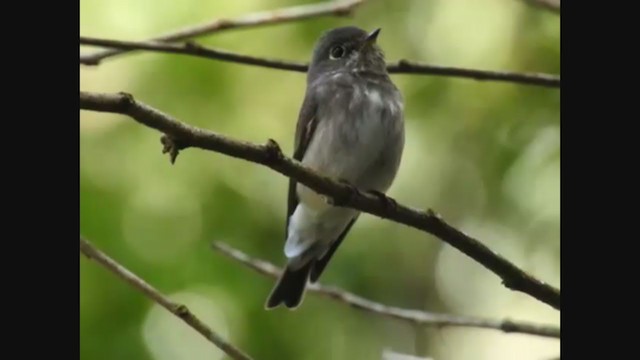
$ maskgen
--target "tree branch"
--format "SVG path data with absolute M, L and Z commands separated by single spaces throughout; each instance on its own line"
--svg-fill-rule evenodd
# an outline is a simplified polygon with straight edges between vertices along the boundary
M 307 72 L 307 64 L 287 61 L 248 56 L 202 46 L 192 42 L 181 44 L 169 44 L 154 42 L 144 42 L 124 41 L 84 37 L 80 37 L 80 45 L 86 45 L 106 47 L 124 50 L 143 50 L 155 52 L 179 54 L 256 66 L 284 70 L 303 72 Z M 393 74 L 417 74 L 466 78 L 478 80 L 507 82 L 556 88 L 560 88 L 560 76 L 538 73 L 524 73 L 467 69 L 424 64 L 403 60 L 399 61 L 388 65 L 388 71 Z M 91 64 L 91 60 L 81 56 L 80 64 Z
M 153 52 L 169 53 L 187 55 L 209 59 L 226 61 L 244 64 L 291 71 L 303 72 L 307 72 L 307 64 L 288 62 L 280 60 L 262 58 L 232 53 L 227 51 L 204 47 L 193 42 L 187 42 L 183 44 L 168 44 L 155 42 L 144 42 L 124 41 L 84 37 L 80 37 L 80 45 L 87 45 L 105 47 L 126 50 L 145 50 Z M 87 64 L 86 60 L 81 55 L 80 60 L 80 64 Z
M 560 338 L 560 329 L 553 326 L 532 324 L 523 322 L 506 320 L 499 321 L 472 317 L 433 313 L 417 310 L 412 310 L 389 306 L 375 302 L 337 288 L 321 285 L 317 283 L 310 283 L 307 288 L 310 292 L 345 304 L 354 308 L 382 316 L 410 322 L 415 325 L 426 326 L 437 326 L 442 327 L 449 326 L 482 328 L 498 330 L 509 333 L 521 333 L 556 338 Z M 263 275 L 276 278 L 281 274 L 281 269 L 268 262 L 250 256 L 223 243 L 217 242 L 212 244 L 213 249 Z
M 444 66 L 423 64 L 405 60 L 401 60 L 396 63 L 389 64 L 388 70 L 390 73 L 401 74 L 419 74 L 466 78 L 482 81 L 498 81 L 540 86 L 554 88 L 560 88 L 561 84 L 560 76 L 541 73 L 524 73 L 500 71 L 480 70 L 450 67 Z
M 150 299 L 163 307 L 186 323 L 212 343 L 226 353 L 230 358 L 238 360 L 252 360 L 249 356 L 228 342 L 206 325 L 193 314 L 189 310 L 185 305 L 175 303 L 170 300 L 160 293 L 150 285 L 95 247 L 88 241 L 80 237 L 80 252 L 88 258 L 93 260 L 136 289 L 144 294 Z
M 248 28 L 302 20 L 314 17 L 329 16 L 347 16 L 351 14 L 356 7 L 362 4 L 365 0 L 348 0 L 346 1 L 335 1 L 290 7 L 277 10 L 255 13 L 232 19 L 218 19 L 202 24 L 188 27 L 149 39 L 149 41 L 168 42 L 174 42 L 188 39 L 210 34 L 226 30 Z M 80 62 L 89 65 L 97 65 L 104 59 L 128 52 L 135 49 L 121 49 L 119 50 L 108 50 L 80 56 Z
M 560 309 L 561 296 L 559 290 L 533 277 L 477 240 L 465 234 L 447 223 L 431 210 L 421 211 L 397 204 L 392 198 L 378 194 L 365 193 L 349 185 L 318 174 L 283 154 L 278 144 L 270 139 L 266 145 L 258 145 L 231 139 L 222 135 L 185 124 L 145 104 L 135 101 L 131 95 L 123 93 L 111 94 L 84 92 L 80 91 L 80 109 L 124 114 L 147 126 L 167 134 L 163 139 L 165 147 L 164 152 L 169 152 L 173 162 L 179 150 L 189 147 L 210 150 L 266 166 L 288 177 L 296 179 L 300 183 L 321 194 L 327 196 L 329 202 L 337 206 L 348 207 L 413 227 L 434 235 L 459 250 L 499 276 L 507 288 L 525 293 L 555 308 Z

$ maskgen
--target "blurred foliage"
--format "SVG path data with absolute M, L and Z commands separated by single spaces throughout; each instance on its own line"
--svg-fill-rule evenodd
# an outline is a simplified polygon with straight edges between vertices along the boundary
M 210 250 L 210 241 L 221 241 L 282 266 L 287 179 L 266 168 L 218 154 L 197 150 L 184 151 L 173 166 L 161 153 L 160 134 L 121 116 L 82 111 L 80 115 L 81 233 L 114 258 L 171 297 L 188 305 L 198 316 L 257 359 L 379 359 L 384 348 L 411 354 L 418 348 L 436 359 L 543 359 L 559 354 L 559 340 L 467 328 L 415 330 L 412 326 L 360 312 L 329 300 L 308 296 L 298 311 L 264 311 L 263 304 L 274 282 Z M 559 286 L 560 200 L 560 93 L 557 89 L 427 76 L 393 75 L 406 100 L 407 145 L 400 174 L 389 195 L 410 206 L 435 209 L 448 220 L 546 282 Z M 200 39 L 206 45 L 253 55 L 307 61 L 319 33 L 333 27 L 352 24 L 365 28 L 383 27 L 379 41 L 390 61 L 403 58 L 443 65 L 485 69 L 560 73 L 560 17 L 514 0 L 370 0 L 351 18 L 328 17 L 245 30 L 231 30 Z M 105 61 L 100 67 L 80 69 L 82 91 L 131 92 L 137 98 L 188 123 L 251 142 L 262 143 L 271 137 L 291 154 L 296 117 L 304 92 L 304 74 L 159 53 L 137 53 Z M 363 214 L 321 280 L 377 301 L 399 306 L 462 314 L 560 324 L 560 313 L 523 295 L 505 290 L 496 276 L 431 235 Z M 92 262 L 80 259 L 81 358 L 87 360 L 118 359 L 194 360 L 222 358 L 221 352 L 185 325 Z M 120 39 L 141 39 L 187 25 L 303 3 L 315 0 L 174 1 L 162 0 L 80 1 L 80 29 L 81 35 Z

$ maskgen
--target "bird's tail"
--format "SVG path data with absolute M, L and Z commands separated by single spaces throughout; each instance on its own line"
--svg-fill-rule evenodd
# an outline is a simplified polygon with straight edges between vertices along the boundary
M 291 266 L 287 266 L 269 296 L 265 305 L 266 309 L 271 309 L 277 307 L 279 304 L 284 303 L 286 307 L 292 309 L 298 307 L 302 300 L 305 290 L 310 271 L 313 265 L 314 261 L 310 261 L 303 266 L 297 269 L 293 270 Z

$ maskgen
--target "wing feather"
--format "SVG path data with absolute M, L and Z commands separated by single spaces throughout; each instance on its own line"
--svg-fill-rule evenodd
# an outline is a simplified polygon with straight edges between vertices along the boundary
M 317 126 L 317 104 L 313 96 L 308 92 L 303 102 L 299 115 L 297 123 L 294 144 L 294 152 L 293 157 L 295 160 L 302 161 Z M 289 182 L 287 212 L 286 226 L 285 235 L 288 232 L 289 220 L 296 208 L 299 202 L 296 190 L 297 182 L 293 179 L 290 178 Z

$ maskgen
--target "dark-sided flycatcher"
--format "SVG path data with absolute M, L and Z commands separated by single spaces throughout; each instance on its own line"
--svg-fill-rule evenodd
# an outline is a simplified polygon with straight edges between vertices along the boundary
M 392 184 L 400 165 L 404 144 L 404 113 L 402 96 L 388 75 L 383 53 L 376 42 L 380 28 L 369 33 L 356 27 L 341 27 L 327 32 L 316 43 L 307 76 L 306 94 L 299 114 L 295 136 L 294 158 L 319 173 L 337 180 L 345 181 L 364 191 L 384 194 Z M 315 283 L 360 214 L 357 210 L 329 205 L 323 196 L 290 179 L 284 252 L 288 260 L 285 270 L 272 291 L 266 303 L 268 309 L 283 303 L 289 308 L 296 308 L 301 302 L 308 279 Z

